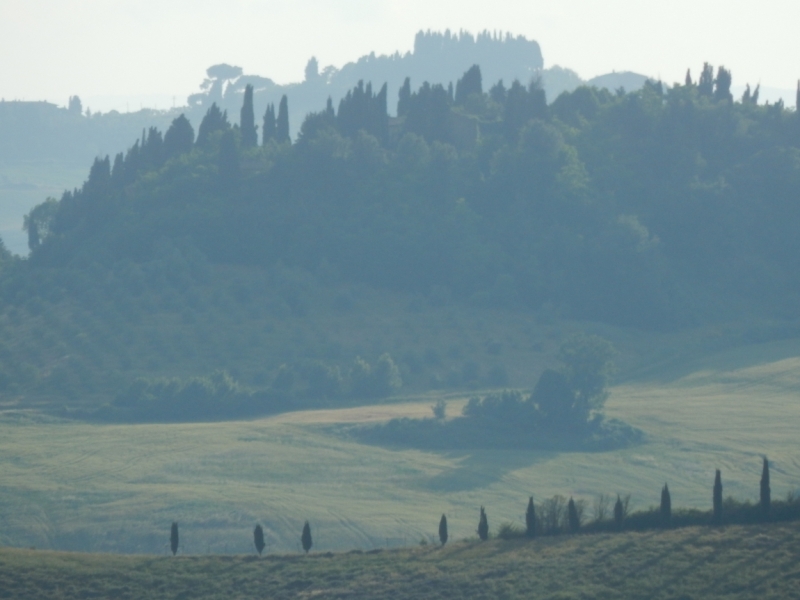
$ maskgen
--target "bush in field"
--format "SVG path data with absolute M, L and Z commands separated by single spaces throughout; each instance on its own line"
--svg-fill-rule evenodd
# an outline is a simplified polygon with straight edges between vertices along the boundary
M 539 510 L 541 527 L 543 533 L 552 535 L 561 531 L 566 510 L 566 499 L 560 495 L 556 495 L 542 503 Z
M 439 538 L 442 546 L 444 546 L 448 540 L 448 531 L 447 520 L 445 514 L 443 514 L 440 520 L 439 527 Z
M 623 523 L 624 515 L 624 509 L 622 500 L 619 494 L 614 507 L 614 518 L 615 524 L 619 530 L 621 528 Z

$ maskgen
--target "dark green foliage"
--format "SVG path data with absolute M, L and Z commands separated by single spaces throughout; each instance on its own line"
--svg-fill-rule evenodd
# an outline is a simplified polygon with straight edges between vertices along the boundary
M 301 536 L 301 540 L 302 548 L 307 555 L 313 544 L 310 526 L 308 521 L 306 521 L 303 528 Z
M 427 142 L 440 141 L 450 141 L 451 137 L 449 117 L 451 113 L 451 100 L 445 88 L 439 84 L 431 85 L 426 81 L 417 92 L 412 93 L 408 99 L 407 109 L 404 109 L 406 118 L 403 130 L 423 136 Z
M 276 127 L 276 118 L 274 104 L 268 104 L 263 120 L 262 133 L 262 144 L 265 145 L 271 140 L 276 139 L 277 134 Z
M 664 527 L 669 527 L 671 522 L 671 516 L 672 512 L 671 505 L 671 496 L 666 482 L 661 493 L 660 511 L 662 523 Z
M 528 538 L 534 538 L 536 535 L 536 515 L 535 508 L 532 495 L 527 506 L 525 517 L 526 525 L 525 533 Z
M 218 131 L 224 131 L 230 128 L 230 124 L 227 117 L 227 112 L 222 112 L 217 106 L 215 102 L 208 110 L 199 127 L 196 144 L 201 147 L 207 147 L 213 134 Z
M 567 511 L 568 527 L 570 532 L 575 533 L 579 530 L 580 526 L 580 517 L 578 513 L 577 507 L 572 497 L 570 497 L 567 506 Z
M 699 79 L 697 88 L 700 95 L 710 97 L 712 96 L 714 89 L 714 78 L 713 67 L 705 62 Z
M 398 96 L 397 113 L 398 117 L 403 117 L 407 116 L 409 110 L 411 99 L 411 93 L 410 78 L 406 77 L 402 86 L 399 91 Z
M 480 95 L 483 93 L 482 82 L 482 77 L 479 65 L 472 65 L 456 83 L 454 101 L 456 105 L 462 105 L 466 102 L 470 95 L 475 94 Z
M 715 523 L 721 523 L 723 516 L 723 489 L 721 479 L 721 472 L 718 468 L 715 474 L 715 478 L 713 490 L 713 519 Z
M 172 123 L 164 136 L 164 154 L 167 159 L 184 154 L 190 151 L 194 142 L 194 130 L 188 119 L 182 114 L 171 122 Z
M 479 523 L 478 525 L 477 532 L 480 540 L 484 541 L 488 540 L 489 534 L 488 518 L 487 517 L 483 506 L 481 506 L 480 511 Z
M 373 136 L 384 144 L 388 141 L 387 85 L 385 83 L 377 94 L 373 93 L 371 83 L 365 86 L 361 80 L 356 87 L 352 90 L 340 101 L 338 111 L 336 115 L 336 124 L 340 132 L 347 136 L 354 137 L 359 131 L 363 131 Z
M 179 540 L 178 523 L 174 521 L 171 526 L 170 541 L 170 546 L 173 557 L 177 553 L 179 546 Z
M 257 146 L 258 140 L 253 104 L 253 85 L 247 85 L 245 89 L 243 105 L 241 109 L 240 118 L 240 124 L 241 140 L 242 146 L 246 148 Z
M 769 468 L 769 463 L 767 457 L 763 457 L 763 462 L 762 473 L 760 483 L 760 500 L 759 504 L 762 510 L 765 514 L 769 513 L 771 502 L 770 475 Z
M 289 129 L 288 99 L 285 94 L 280 100 L 276 122 L 275 137 L 276 141 L 281 144 L 290 142 Z
M 687 70 L 685 78 L 685 86 L 689 87 L 693 85 L 692 79 L 691 76 L 691 71 L 692 70 L 688 69 Z
M 715 82 L 714 98 L 718 101 L 726 101 L 731 102 L 734 100 L 730 90 L 732 82 L 732 76 L 730 71 L 721 66 L 718 69 L 717 75 Z
M 67 110 L 73 115 L 77 116 L 81 116 L 83 113 L 82 103 L 78 95 L 74 96 L 70 96 L 68 102 L 68 106 Z
M 446 516 L 447 515 L 443 514 L 440 520 L 438 534 L 439 532 L 439 537 L 441 545 L 444 546 L 448 540 L 448 529 Z
M 261 525 L 257 524 L 254 529 L 253 536 L 254 534 L 254 545 L 260 557 L 265 547 L 264 533 Z
M 227 191 L 233 191 L 240 174 L 239 151 L 237 144 L 236 135 L 232 129 L 228 129 L 222 135 L 219 145 L 219 151 L 218 164 L 220 181 L 223 188 Z
M 53 198 L 49 198 L 44 202 L 36 206 L 24 217 L 23 228 L 28 233 L 28 246 L 31 251 L 35 250 L 48 236 L 51 232 L 58 208 L 58 201 Z

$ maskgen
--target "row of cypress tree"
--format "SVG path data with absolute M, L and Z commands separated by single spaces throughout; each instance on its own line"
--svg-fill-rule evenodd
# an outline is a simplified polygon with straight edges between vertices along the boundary
M 760 484 L 759 508 L 763 516 L 770 514 L 771 504 L 770 474 L 768 459 L 764 456 Z M 716 469 L 712 497 L 712 519 L 715 524 L 721 524 L 723 520 L 723 489 L 720 469 Z M 672 526 L 672 510 L 671 495 L 667 484 L 662 488 L 659 512 L 660 526 L 666 528 Z M 570 496 L 566 509 L 566 529 L 571 533 L 577 533 L 581 527 L 581 519 L 576 501 Z M 536 509 L 532 495 L 528 501 L 525 517 L 525 536 L 531 539 L 537 537 L 538 530 Z M 618 529 L 623 529 L 627 511 L 627 502 L 618 494 L 613 513 L 614 526 Z M 480 541 L 489 540 L 489 525 L 485 507 L 481 505 L 477 530 Z M 308 553 L 313 545 L 313 541 L 309 522 L 305 520 L 300 539 L 304 552 Z M 265 547 L 264 531 L 261 525 L 257 523 L 253 532 L 255 550 L 261 555 Z M 449 539 L 448 524 L 446 514 L 442 514 L 439 523 L 438 534 L 441 545 L 445 545 Z M 171 528 L 170 545 L 173 556 L 177 553 L 179 546 L 178 522 L 173 522 Z

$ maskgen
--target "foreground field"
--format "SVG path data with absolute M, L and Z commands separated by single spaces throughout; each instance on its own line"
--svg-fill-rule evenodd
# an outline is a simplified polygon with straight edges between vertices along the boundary
M 447 513 L 452 541 L 474 536 L 480 505 L 486 506 L 492 532 L 504 522 L 521 523 L 529 494 L 539 500 L 558 494 L 586 499 L 590 508 L 596 494 L 632 493 L 632 509 L 656 505 L 664 482 L 669 482 L 673 507 L 710 508 L 714 468 L 722 469 L 725 496 L 757 500 L 762 454 L 771 458 L 773 498 L 781 498 L 800 487 L 800 455 L 796 443 L 800 422 L 797 400 L 800 389 L 800 359 L 794 341 L 739 350 L 709 361 L 699 370 L 661 381 L 631 382 L 614 388 L 606 412 L 642 429 L 648 435 L 643 445 L 607 453 L 564 453 L 519 451 L 427 452 L 360 445 L 342 433 L 342 426 L 403 416 L 429 416 L 433 397 L 397 404 L 340 410 L 291 413 L 257 421 L 166 425 L 99 425 L 51 420 L 36 413 L 6 411 L 0 418 L 0 544 L 66 550 L 166 553 L 170 522 L 179 521 L 183 554 L 252 552 L 252 529 L 257 521 L 264 525 L 268 552 L 297 551 L 303 521 L 311 521 L 317 551 L 384 548 L 413 545 L 434 539 L 440 514 Z M 464 399 L 449 398 L 448 414 L 455 415 Z
M 367 553 L 329 553 L 304 556 L 274 555 L 261 560 L 254 556 L 141 557 L 14 550 L 0 550 L 0 590 L 3 598 L 112 598 L 116 599 L 217 598 L 406 598 L 410 599 L 445 598 L 549 598 L 563 600 L 574 598 L 666 598 L 785 599 L 800 598 L 800 526 L 795 524 L 722 528 L 692 528 L 663 532 L 587 535 L 528 541 L 461 542 L 441 548 L 433 546 Z

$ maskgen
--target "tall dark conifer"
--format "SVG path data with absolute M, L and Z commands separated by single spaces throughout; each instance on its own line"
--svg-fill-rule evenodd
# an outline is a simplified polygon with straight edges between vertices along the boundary
M 309 522 L 306 521 L 303 528 L 301 536 L 301 541 L 303 549 L 307 555 L 313 544 Z
M 456 105 L 464 104 L 470 95 L 475 94 L 479 95 L 483 93 L 482 86 L 482 77 L 479 65 L 472 65 L 464 74 L 456 83 L 454 100 Z
M 534 538 L 536 533 L 536 521 L 535 508 L 532 495 L 529 499 L 525 517 L 526 521 L 526 536 L 530 538 Z
M 398 98 L 397 113 L 398 117 L 402 117 L 408 114 L 411 98 L 410 78 L 406 77 L 402 86 L 399 91 Z
M 572 497 L 570 497 L 567 508 L 568 514 L 567 513 L 568 521 L 568 527 L 571 532 L 577 532 L 580 527 L 580 518 L 578 514 L 576 505 Z
M 765 513 L 769 512 L 771 501 L 770 476 L 768 457 L 763 457 L 763 461 L 762 474 L 760 484 L 760 504 L 761 510 Z
M 481 541 L 485 541 L 488 539 L 489 533 L 488 519 L 483 506 L 481 506 L 480 511 L 479 523 L 477 531 L 479 537 Z
M 223 131 L 231 127 L 227 118 L 227 112 L 222 112 L 214 102 L 204 117 L 199 127 L 196 144 L 201 147 L 207 145 L 212 134 L 217 131 Z
M 624 510 L 623 503 L 619 494 L 614 507 L 614 520 L 616 525 L 618 529 L 622 528 L 624 516 Z
M 170 542 L 170 546 L 173 556 L 177 553 L 179 546 L 179 540 L 178 523 L 174 521 L 171 526 Z
M 693 84 L 691 76 L 691 72 L 688 68 L 686 73 L 685 80 L 685 85 L 688 87 L 692 86 Z
M 260 557 L 265 546 L 264 534 L 262 526 L 260 524 L 256 524 L 254 531 L 254 545 Z
M 255 120 L 253 104 L 253 86 L 248 84 L 245 89 L 243 106 L 241 107 L 240 118 L 241 142 L 243 147 L 254 147 L 258 144 L 257 128 L 255 124 Z
M 731 72 L 720 65 L 715 82 L 714 98 L 718 101 L 726 101 L 731 102 L 733 98 L 731 93 L 732 77 Z
M 701 95 L 711 97 L 714 91 L 714 78 L 713 67 L 705 62 L 698 83 L 698 91 Z
M 265 145 L 271 140 L 276 139 L 276 118 L 274 104 L 268 104 L 263 120 L 262 135 L 262 144 Z
M 189 152 L 194 142 L 194 130 L 186 116 L 182 114 L 173 120 L 164 137 L 163 150 L 165 158 L 168 159 Z
M 713 490 L 713 518 L 716 523 L 720 523 L 722 519 L 723 503 L 723 491 L 721 479 L 721 472 L 718 468 L 715 475 L 715 480 Z
M 669 527 L 671 520 L 671 496 L 666 482 L 661 493 L 660 513 L 662 525 L 665 527 Z
M 439 527 L 439 538 L 442 546 L 444 546 L 448 540 L 448 529 L 446 516 L 447 515 L 443 514 L 440 520 Z
M 279 143 L 283 143 L 290 142 L 289 125 L 288 102 L 287 96 L 283 95 L 280 102 L 278 112 L 276 124 L 276 138 Z

